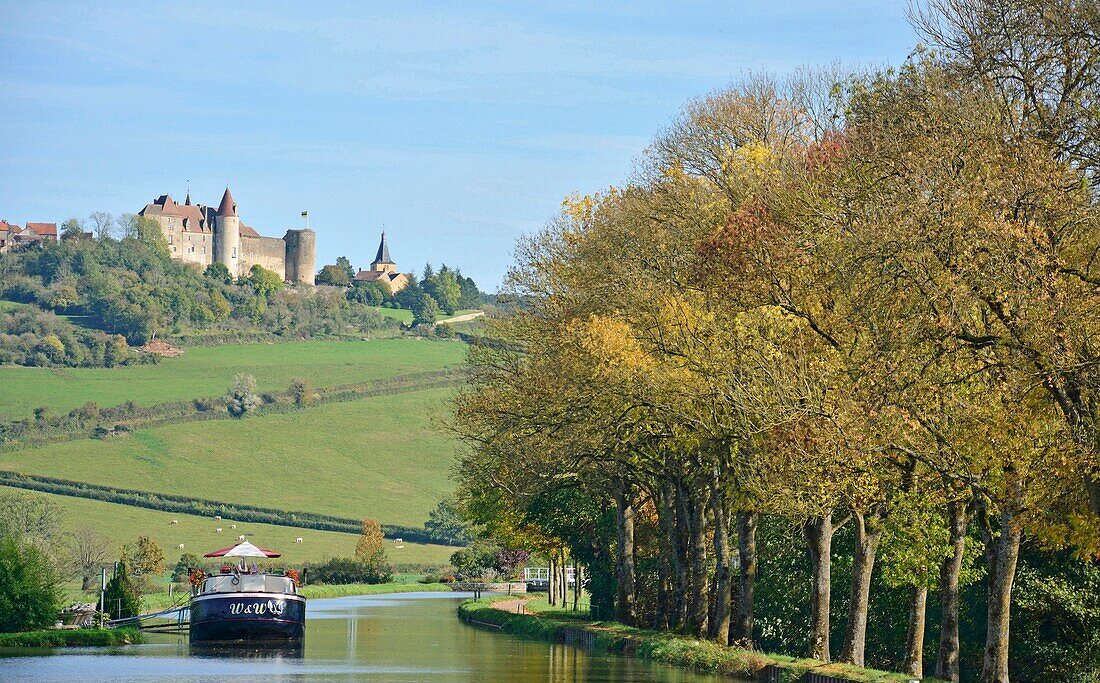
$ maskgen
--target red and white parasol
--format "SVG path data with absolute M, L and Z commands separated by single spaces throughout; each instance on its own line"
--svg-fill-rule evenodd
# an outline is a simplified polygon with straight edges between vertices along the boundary
M 281 553 L 260 548 L 247 541 L 243 541 L 233 546 L 221 549 L 205 554 L 204 557 L 212 558 L 217 557 L 259 557 L 274 558 L 281 557 Z

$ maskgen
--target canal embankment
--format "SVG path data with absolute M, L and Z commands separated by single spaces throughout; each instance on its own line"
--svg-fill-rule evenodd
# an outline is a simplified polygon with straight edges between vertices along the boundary
M 56 629 L 0 634 L 0 647 L 79 647 L 128 645 L 143 642 L 143 635 L 139 630 L 132 628 L 121 628 L 117 629 Z
M 772 654 L 742 648 L 723 646 L 713 642 L 671 633 L 630 627 L 616 622 L 590 620 L 577 614 L 558 610 L 518 613 L 513 609 L 500 609 L 502 601 L 516 602 L 514 598 L 498 596 L 463 602 L 458 609 L 458 616 L 463 622 L 496 629 L 508 634 L 571 644 L 591 650 L 625 655 L 704 672 L 785 683 L 802 681 L 818 683 L 841 682 L 868 683 L 908 683 L 913 677 L 898 673 Z

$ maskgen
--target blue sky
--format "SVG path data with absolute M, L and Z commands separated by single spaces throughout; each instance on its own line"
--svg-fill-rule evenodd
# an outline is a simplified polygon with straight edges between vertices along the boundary
M 747 70 L 764 69 L 783 74 L 801 65 L 840 62 L 849 66 L 898 64 L 917 41 L 904 16 L 905 0 L 726 2 L 379 3 L 118 2 L 96 6 L 0 0 L 0 217 L 14 222 L 57 221 L 95 211 L 134 212 L 165 191 L 182 201 L 189 179 L 193 200 L 216 205 L 228 180 L 244 221 L 271 236 L 301 225 L 300 212 L 308 209 L 318 237 L 318 267 L 346 254 L 357 267 L 371 260 L 384 225 L 398 266 L 419 272 L 427 260 L 457 267 L 491 291 L 507 271 L 516 237 L 545 225 L 569 192 L 590 193 L 630 177 L 633 162 L 687 99 L 721 87 Z

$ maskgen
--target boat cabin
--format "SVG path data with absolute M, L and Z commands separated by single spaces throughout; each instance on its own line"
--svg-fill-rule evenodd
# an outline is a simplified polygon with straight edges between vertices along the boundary
M 232 573 L 228 574 L 212 575 L 205 578 L 197 589 L 197 594 L 248 592 L 279 593 L 286 594 L 297 594 L 297 586 L 295 581 L 290 577 L 283 575 L 260 573 L 254 574 L 248 573 L 244 574 Z

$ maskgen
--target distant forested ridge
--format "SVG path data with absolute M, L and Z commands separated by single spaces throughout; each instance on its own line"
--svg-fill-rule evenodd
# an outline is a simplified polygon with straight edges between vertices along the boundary
M 123 237 L 70 239 L 0 255 L 0 299 L 30 305 L 0 307 L 0 364 L 75 367 L 98 367 L 135 362 L 146 354 L 136 354 L 130 347 L 155 339 L 200 339 L 204 336 L 223 340 L 249 337 L 306 338 L 360 333 L 398 325 L 338 291 L 286 288 L 275 273 L 256 266 L 235 282 L 218 263 L 205 268 L 172 260 L 158 224 L 134 215 L 120 221 Z

